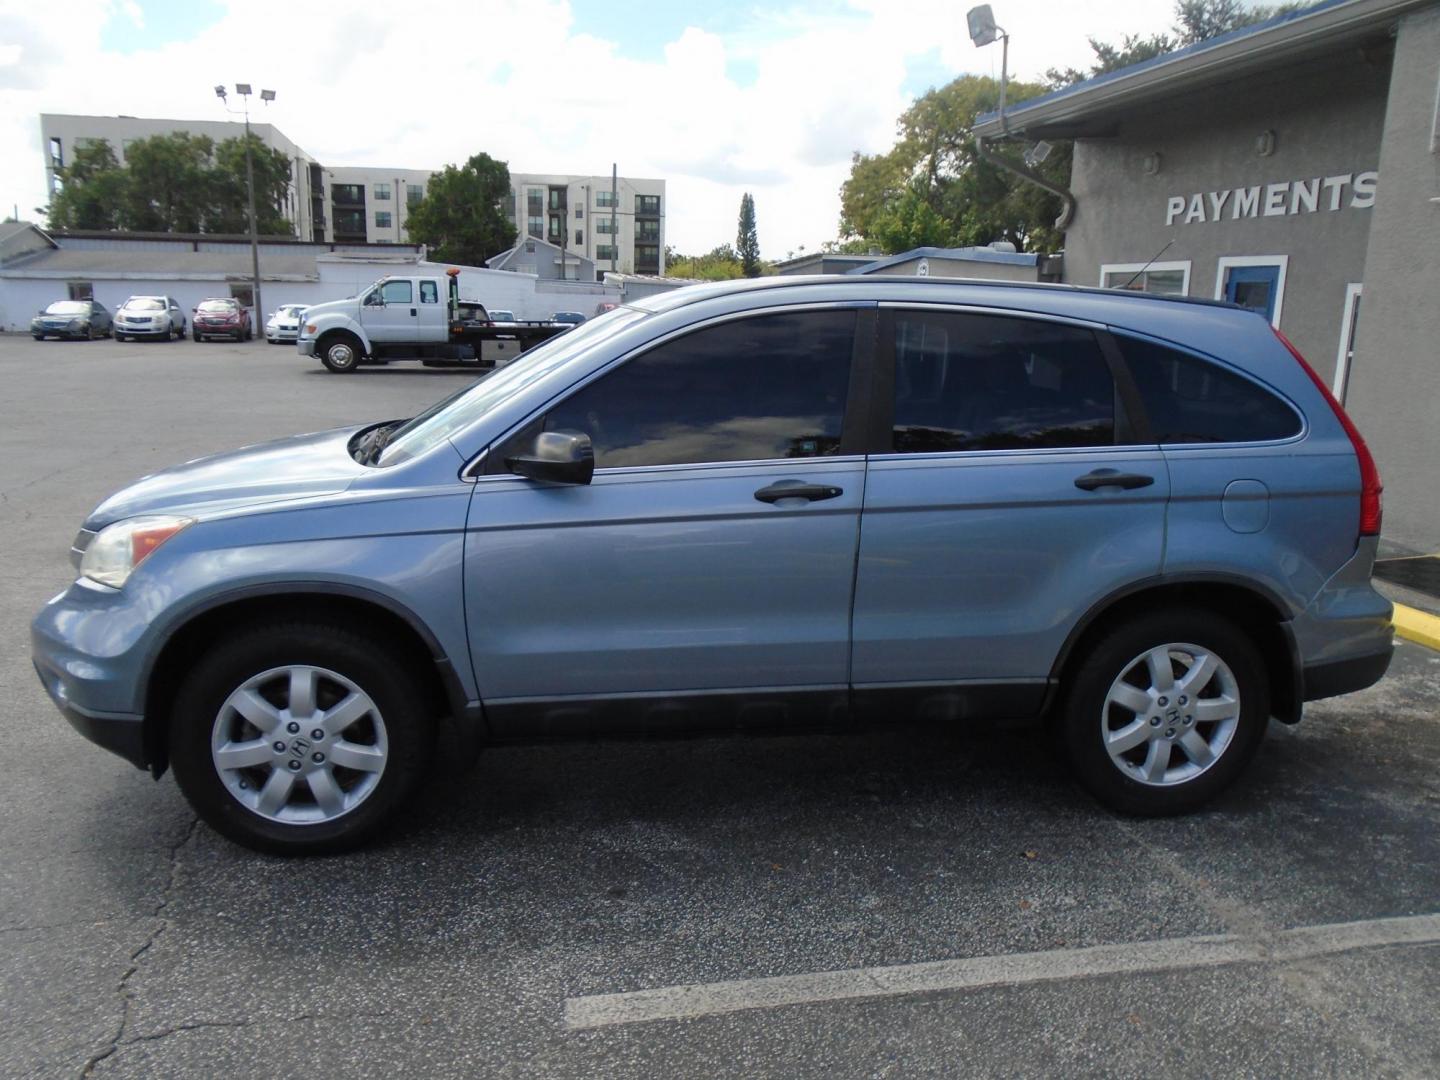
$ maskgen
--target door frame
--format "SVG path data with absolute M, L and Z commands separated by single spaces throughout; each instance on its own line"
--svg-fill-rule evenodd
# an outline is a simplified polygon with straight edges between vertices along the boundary
M 1216 281 L 1214 299 L 1224 301 L 1227 281 L 1227 270 L 1233 267 L 1247 267 L 1274 266 L 1278 268 L 1278 277 L 1275 289 L 1275 298 L 1271 326 L 1277 329 L 1280 327 L 1288 268 L 1289 255 L 1265 255 L 1261 256 L 1228 256 L 1220 257 L 1217 263 Z
M 1345 296 L 1332 392 L 1338 401 L 1343 405 L 1347 396 L 1353 350 L 1353 336 L 1356 331 L 1358 304 L 1363 292 L 1363 283 L 1359 282 L 1347 283 Z

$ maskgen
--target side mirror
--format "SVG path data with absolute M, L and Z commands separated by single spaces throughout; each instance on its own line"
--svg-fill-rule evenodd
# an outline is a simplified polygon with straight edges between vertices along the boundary
M 364 302 L 364 306 L 384 306 L 383 298 L 378 291 L 366 295 Z
M 588 485 L 592 481 L 594 470 L 594 454 L 592 442 L 588 434 L 574 430 L 542 432 L 536 436 L 533 448 L 529 454 L 511 456 L 505 459 L 506 466 L 514 474 L 538 481 L 571 485 Z

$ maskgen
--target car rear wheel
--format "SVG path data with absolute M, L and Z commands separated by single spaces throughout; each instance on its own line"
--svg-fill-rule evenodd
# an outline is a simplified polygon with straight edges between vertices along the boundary
M 1245 768 L 1259 746 L 1268 723 L 1269 693 L 1264 666 L 1253 640 L 1230 621 L 1210 612 L 1181 610 L 1147 616 L 1113 628 L 1077 658 L 1063 716 L 1066 747 L 1080 783 L 1105 804 L 1124 813 L 1145 816 L 1171 815 L 1195 809 L 1229 786 Z
M 297 623 L 257 626 L 217 646 L 192 669 L 177 694 L 170 725 L 171 759 L 180 787 L 202 818 L 224 836 L 253 849 L 280 854 L 307 854 L 346 850 L 361 844 L 386 823 L 413 790 L 431 760 L 434 724 L 421 704 L 425 699 L 409 672 L 376 643 L 339 625 Z
M 43 341 L 46 335 L 40 334 L 32 334 L 32 338 L 36 341 Z

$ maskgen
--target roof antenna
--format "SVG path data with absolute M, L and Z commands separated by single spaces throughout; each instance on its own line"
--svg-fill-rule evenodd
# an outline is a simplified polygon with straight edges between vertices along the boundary
M 1165 253 L 1175 242 L 1173 236 L 1169 241 L 1136 272 L 1124 285 L 1120 286 L 1120 290 L 1128 290 L 1132 284 L 1154 264 L 1159 257 Z

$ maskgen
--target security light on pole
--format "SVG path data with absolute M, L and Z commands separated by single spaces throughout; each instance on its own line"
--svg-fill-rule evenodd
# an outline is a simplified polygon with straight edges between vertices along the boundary
M 253 91 L 250 83 L 236 83 L 234 91 L 244 99 L 245 145 L 249 230 L 249 234 L 252 257 L 252 297 L 254 309 L 254 322 L 258 322 L 264 318 L 258 260 L 258 241 L 250 125 L 248 113 L 248 100 Z M 267 104 L 275 100 L 277 94 L 272 90 L 261 89 L 260 99 Z M 223 102 L 227 101 L 224 85 L 216 85 L 215 93 Z M 235 112 L 227 107 L 227 111 Z
M 990 5 L 984 4 L 972 8 L 967 14 L 968 31 L 975 47 L 983 47 L 992 43 L 998 38 L 1002 43 L 1002 70 L 999 95 L 998 116 L 1002 131 L 1009 132 L 1004 113 L 1008 78 L 1008 45 L 1009 35 L 996 24 Z

